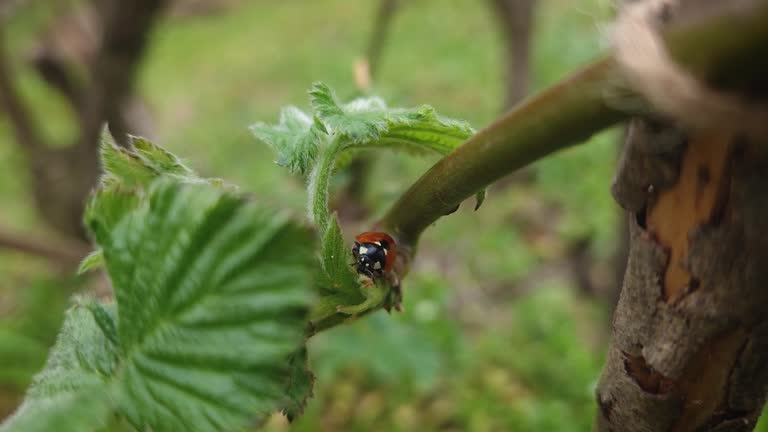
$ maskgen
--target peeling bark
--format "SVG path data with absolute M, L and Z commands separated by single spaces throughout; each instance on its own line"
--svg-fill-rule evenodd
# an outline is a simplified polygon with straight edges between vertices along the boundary
M 768 202 L 762 198 L 768 185 L 768 154 L 763 143 L 750 142 L 731 133 L 719 132 L 717 123 L 705 131 L 683 131 L 669 119 L 633 119 L 612 190 L 615 200 L 627 211 L 630 228 L 630 250 L 620 298 L 613 320 L 613 338 L 597 391 L 598 406 L 596 430 L 638 432 L 663 431 L 752 431 L 768 395 L 768 315 L 763 312 L 768 302 L 768 236 L 763 232 L 768 215 Z M 659 19 L 664 23 L 689 19 L 718 10 L 719 2 L 686 0 L 668 3 Z M 748 83 L 733 83 L 730 89 L 749 95 Z
M 613 322 L 613 341 L 597 393 L 599 404 L 597 431 L 700 431 L 751 430 L 760 414 L 768 389 L 768 374 L 762 367 L 768 360 L 768 320 L 763 311 L 768 301 L 768 271 L 768 237 L 763 232 L 768 215 L 768 203 L 759 198 L 768 186 L 768 154 L 736 138 L 713 133 L 689 135 L 687 139 L 668 139 L 681 134 L 672 127 L 636 120 L 613 189 L 617 201 L 629 212 L 631 248 L 623 289 Z

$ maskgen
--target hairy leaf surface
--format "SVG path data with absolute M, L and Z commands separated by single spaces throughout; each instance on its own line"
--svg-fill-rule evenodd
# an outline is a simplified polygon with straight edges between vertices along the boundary
M 283 213 L 271 210 L 226 188 L 218 181 L 198 178 L 173 155 L 145 141 L 134 138 L 135 149 L 126 152 L 106 143 L 103 156 L 108 173 L 87 208 L 86 223 L 100 249 L 84 262 L 85 270 L 103 263 L 112 282 L 116 303 L 110 306 L 87 300 L 71 311 L 45 369 L 38 375 L 20 411 L 3 426 L 3 431 L 96 431 L 117 414 L 140 430 L 167 431 L 236 431 L 285 406 L 293 371 L 288 359 L 303 343 L 307 315 L 312 296 L 315 244 L 312 232 Z
M 299 417 L 303 412 L 309 399 L 313 396 L 313 390 L 315 379 L 314 374 L 309 370 L 307 352 L 306 346 L 302 348 L 290 356 L 289 361 L 291 369 L 287 394 L 287 401 L 282 411 L 291 422 Z
M 390 109 L 382 99 L 376 97 L 360 98 L 345 104 L 339 103 L 332 90 L 323 83 L 315 83 L 309 91 L 312 114 L 307 114 L 293 106 L 282 109 L 278 125 L 255 124 L 251 129 L 256 138 L 273 148 L 278 156 L 278 164 L 286 166 L 293 172 L 308 175 L 308 200 L 309 218 L 320 231 L 322 242 L 321 268 L 317 281 L 321 297 L 315 304 L 310 317 L 310 334 L 345 320 L 350 316 L 364 315 L 379 307 L 389 298 L 401 298 L 387 294 L 388 287 L 381 284 L 362 286 L 357 276 L 352 270 L 350 248 L 345 243 L 338 223 L 329 208 L 329 187 L 334 171 L 348 161 L 350 154 L 368 148 L 386 148 L 418 154 L 429 153 L 448 154 L 475 132 L 468 123 L 439 116 L 433 108 L 426 106 L 409 109 Z M 485 197 L 485 191 L 477 193 L 477 209 Z
M 35 377 L 23 403 L 14 415 L 7 420 L 0 428 L 1 432 L 43 432 L 55 429 L 62 432 L 73 431 L 88 431 L 104 425 L 111 408 L 108 393 L 108 379 L 117 365 L 117 355 L 116 348 L 101 332 L 88 308 L 78 305 L 67 312 L 64 324 L 57 341 L 50 353 L 44 370 Z
M 279 408 L 289 370 L 286 359 L 301 343 L 311 284 L 312 244 L 311 232 L 293 223 L 286 215 L 277 215 L 239 197 L 206 184 L 183 185 L 169 180 L 160 180 L 152 184 L 146 200 L 111 230 L 101 230 L 97 214 L 89 222 L 103 250 L 107 269 L 114 285 L 120 319 L 117 330 L 122 360 L 118 409 L 139 429 L 150 427 L 157 431 L 188 430 L 235 430 L 254 418 Z

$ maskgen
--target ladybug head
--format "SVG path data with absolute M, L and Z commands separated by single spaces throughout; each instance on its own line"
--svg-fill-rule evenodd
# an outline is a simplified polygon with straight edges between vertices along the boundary
M 386 266 L 387 254 L 387 250 L 381 242 L 373 243 L 364 242 L 362 243 L 356 242 L 352 250 L 355 261 L 356 272 L 372 278 L 375 276 L 383 276 Z

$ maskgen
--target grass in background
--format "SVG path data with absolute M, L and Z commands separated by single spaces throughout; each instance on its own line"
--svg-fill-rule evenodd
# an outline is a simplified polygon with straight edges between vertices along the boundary
M 546 267 L 563 255 L 571 240 L 589 236 L 602 259 L 608 257 L 613 246 L 616 210 L 608 191 L 614 165 L 615 132 L 596 136 L 589 145 L 563 152 L 535 166 L 533 183 L 491 189 L 487 203 L 476 214 L 467 205 L 426 232 L 416 266 L 406 282 L 405 313 L 390 316 L 380 313 L 317 337 L 311 344 L 312 363 L 318 375 L 316 395 L 303 419 L 289 427 L 278 415 L 269 423 L 269 430 L 338 430 L 573 431 L 588 430 L 594 411 L 592 392 L 600 370 L 607 317 L 600 307 L 572 293 L 567 272 Z M 324 80 L 346 97 L 355 93 L 351 66 L 363 51 L 377 2 L 373 0 L 247 1 L 230 11 L 212 16 L 165 20 L 157 29 L 138 84 L 154 115 L 157 141 L 185 158 L 203 174 L 223 177 L 269 202 L 304 212 L 305 187 L 275 164 L 271 151 L 251 138 L 246 127 L 257 120 L 275 122 L 279 107 L 286 104 L 307 105 L 306 90 L 313 81 Z M 428 103 L 447 115 L 469 119 L 479 129 L 498 115 L 502 94 L 500 48 L 494 20 L 486 3 L 473 0 L 421 0 L 402 3 L 384 53 L 377 90 L 392 106 Z M 603 40 L 598 25 L 607 21 L 611 11 L 606 1 L 544 0 L 538 12 L 532 75 L 535 88 L 547 86 L 596 55 Z M 41 264 L 4 252 L 0 256 L 0 302 L 15 305 L 0 323 L 0 338 L 6 330 L 26 339 L 43 332 L 42 347 L 49 343 L 60 318 L 67 291 L 45 285 L 56 295 L 26 302 L 21 294 L 40 278 Z M 43 230 L 25 196 L 26 180 L 7 125 L 0 118 L 0 221 L 18 228 Z M 378 215 L 436 159 L 407 159 L 377 153 L 367 203 Z M 69 120 L 45 88 L 25 72 L 25 93 L 52 136 L 67 137 Z M 31 344 L 15 342 L 28 365 L 43 364 L 42 350 Z M 0 393 L 13 393 L 28 379 L 28 372 L 17 375 L 12 386 L 1 376 Z M 55 322 L 30 330 L 18 325 L 23 316 Z M 25 41 L 19 35 L 14 49 L 22 51 Z

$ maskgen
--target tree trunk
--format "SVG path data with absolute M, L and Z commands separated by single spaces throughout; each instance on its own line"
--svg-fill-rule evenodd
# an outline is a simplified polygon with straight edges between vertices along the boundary
M 77 116 L 80 130 L 76 142 L 66 147 L 53 147 L 44 142 L 29 110 L 16 91 L 11 65 L 4 47 L 4 38 L 0 30 L 0 105 L 9 115 L 17 142 L 24 152 L 29 169 L 33 196 L 41 217 L 52 227 L 65 236 L 84 239 L 86 235 L 81 223 L 84 204 L 100 173 L 98 149 L 102 125 L 106 122 L 119 141 L 123 141 L 127 132 L 135 132 L 128 115 L 133 103 L 133 86 L 138 65 L 146 46 L 150 30 L 165 1 L 161 0 L 144 0 L 122 1 L 94 1 L 98 22 L 94 28 L 96 41 L 84 41 L 86 52 L 93 45 L 86 57 L 73 60 L 85 64 L 87 72 L 85 83 L 79 86 L 70 69 L 57 55 L 37 56 L 34 63 L 44 79 L 66 97 Z
M 610 259 L 610 264 L 613 270 L 612 285 L 606 291 L 605 299 L 610 306 L 610 316 L 612 316 L 618 303 L 619 298 L 629 255 L 630 238 L 628 218 L 625 217 L 625 213 L 621 208 L 617 208 L 618 223 L 616 228 L 617 238 L 615 245 L 615 249 Z M 624 133 L 621 138 L 617 140 L 617 156 L 622 153 L 627 134 L 627 128 L 625 128 Z
M 527 95 L 529 87 L 530 65 L 530 48 L 533 28 L 535 0 L 490 0 L 499 24 L 504 44 L 504 72 L 505 92 L 504 109 L 510 109 Z
M 612 190 L 615 199 L 628 213 L 630 241 L 629 255 L 619 302 L 613 318 L 613 337 L 596 395 L 599 408 L 595 426 L 598 431 L 648 432 L 653 431 L 752 431 L 763 408 L 768 392 L 768 315 L 763 311 L 768 304 L 768 239 L 764 229 L 768 216 L 768 202 L 763 197 L 768 184 L 768 155 L 765 138 L 752 132 L 748 140 L 734 124 L 707 124 L 693 120 L 711 117 L 691 106 L 675 120 L 639 119 L 632 121 Z M 725 65 L 710 65 L 708 75 L 695 77 L 715 91 L 727 91 L 734 97 L 746 94 L 753 103 L 760 93 L 755 86 L 765 81 L 750 78 L 764 75 L 766 64 L 736 57 Z M 693 16 L 715 16 L 728 9 L 729 2 L 686 0 L 661 4 L 656 19 L 659 26 Z M 701 125 L 696 129 L 679 127 L 683 123 Z M 745 11 L 749 2 L 738 2 Z
M 597 424 L 600 431 L 751 431 L 762 409 L 768 387 L 768 318 L 763 310 L 768 301 L 768 237 L 764 233 L 764 223 L 768 218 L 768 201 L 761 198 L 768 185 L 768 155 L 758 146 L 732 136 L 712 134 L 682 135 L 669 128 L 637 120 L 632 129 L 613 189 L 616 199 L 630 214 L 630 254 L 622 292 L 614 318 L 614 335 L 598 390 L 599 415 Z

